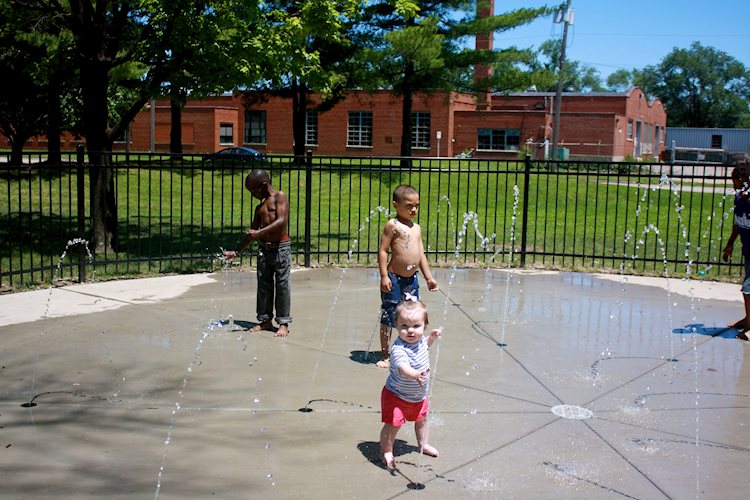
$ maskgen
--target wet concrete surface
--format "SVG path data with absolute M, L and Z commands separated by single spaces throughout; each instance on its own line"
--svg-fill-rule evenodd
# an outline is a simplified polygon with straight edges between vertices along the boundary
M 234 272 L 100 283 L 0 296 L 0 498 L 412 498 L 745 498 L 750 482 L 746 465 L 750 459 L 750 365 L 743 362 L 750 344 L 734 338 L 722 325 L 743 315 L 738 285 L 685 282 L 666 287 L 666 280 L 598 276 L 589 274 L 435 269 L 442 290 L 421 293 L 430 311 L 431 327 L 443 326 L 443 338 L 432 348 L 430 443 L 440 450 L 440 458 L 419 455 L 412 423 L 399 432 L 396 450 L 398 471 L 390 473 L 379 463 L 380 393 L 387 371 L 377 368 L 378 275 L 375 269 L 297 269 L 293 274 L 293 321 L 288 339 L 246 330 L 255 323 L 255 273 Z

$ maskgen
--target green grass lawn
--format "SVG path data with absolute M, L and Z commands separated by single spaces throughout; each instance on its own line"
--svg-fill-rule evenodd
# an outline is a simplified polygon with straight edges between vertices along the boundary
M 616 270 L 657 275 L 725 277 L 733 270 L 717 264 L 723 242 L 730 232 L 732 196 L 727 194 L 726 179 L 677 180 L 678 185 L 659 184 L 659 175 L 603 169 L 531 170 L 527 187 L 522 162 L 487 161 L 470 163 L 447 160 L 439 163 L 415 160 L 407 171 L 387 160 L 315 159 L 307 201 L 307 173 L 281 157 L 265 166 L 271 172 L 273 186 L 286 192 L 291 203 L 290 228 L 298 264 L 304 263 L 305 207 L 310 206 L 310 260 L 313 265 L 374 265 L 382 227 L 391 209 L 391 193 L 398 184 L 409 183 L 420 191 L 421 205 L 418 221 L 423 227 L 424 242 L 432 265 L 487 266 L 519 266 L 524 234 L 527 266 L 579 270 Z M 115 249 L 93 257 L 97 277 L 215 269 L 220 248 L 235 249 L 250 221 L 256 202 L 243 187 L 248 168 L 206 168 L 202 163 L 168 160 L 116 167 L 118 231 Z M 77 202 L 75 169 L 12 171 L 0 178 L 1 238 L 0 273 L 36 268 L 36 272 L 24 274 L 24 286 L 48 281 L 68 241 L 77 236 Z M 69 277 L 75 272 L 74 262 L 67 258 L 63 265 Z M 527 211 L 526 227 L 522 224 L 524 207 Z

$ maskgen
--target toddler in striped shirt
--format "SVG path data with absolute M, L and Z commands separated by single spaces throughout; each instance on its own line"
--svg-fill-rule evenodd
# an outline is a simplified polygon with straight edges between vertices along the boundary
M 437 458 L 439 452 L 429 444 L 429 432 L 426 418 L 429 408 L 427 395 L 430 369 L 429 348 L 441 335 L 441 329 L 434 329 L 425 337 L 425 329 L 428 323 L 427 307 L 420 301 L 415 299 L 402 301 L 396 308 L 396 326 L 398 336 L 390 350 L 390 358 L 389 375 L 381 394 L 382 420 L 384 424 L 380 434 L 381 459 L 388 469 L 396 469 L 393 448 L 397 432 L 408 421 L 414 421 L 417 441 L 420 452 Z

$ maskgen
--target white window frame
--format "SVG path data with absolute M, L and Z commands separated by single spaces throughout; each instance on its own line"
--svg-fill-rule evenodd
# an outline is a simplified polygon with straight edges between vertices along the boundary
M 430 149 L 431 127 L 431 115 L 429 111 L 418 111 L 411 113 L 411 124 L 412 130 L 411 145 L 413 149 Z
M 234 145 L 234 123 L 220 123 L 219 130 L 219 141 L 220 145 L 225 146 L 229 146 Z
M 347 147 L 364 148 L 372 148 L 373 111 L 348 111 L 347 134 Z
M 305 144 L 311 146 L 318 146 L 318 111 L 309 111 L 309 109 L 306 113 L 305 122 Z

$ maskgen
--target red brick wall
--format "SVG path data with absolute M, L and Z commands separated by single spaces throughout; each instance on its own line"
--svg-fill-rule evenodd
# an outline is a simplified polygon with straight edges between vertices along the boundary
M 568 147 L 572 155 L 598 156 L 611 156 L 614 150 L 615 141 L 613 128 L 616 120 L 615 115 L 610 113 L 562 113 L 560 123 L 559 147 Z
M 318 144 L 308 146 L 314 153 L 324 155 L 385 156 L 400 155 L 402 102 L 400 97 L 386 91 L 370 93 L 363 91 L 353 91 L 331 110 L 318 114 Z M 266 111 L 267 144 L 248 144 L 253 148 L 271 153 L 288 154 L 293 151 L 293 140 L 291 100 L 271 96 L 267 101 L 251 105 L 249 109 Z M 447 139 L 451 134 L 451 104 L 447 93 L 436 93 L 428 95 L 415 95 L 412 108 L 414 112 L 423 111 L 430 112 L 430 149 L 413 149 L 414 156 L 437 156 L 436 132 L 440 130 L 442 134 L 440 155 L 448 155 L 450 145 Z M 347 146 L 348 119 L 349 111 L 373 111 L 372 147 L 357 147 Z M 457 95 L 457 107 L 475 106 L 467 97 Z M 244 122 L 244 113 L 240 113 L 240 127 Z

